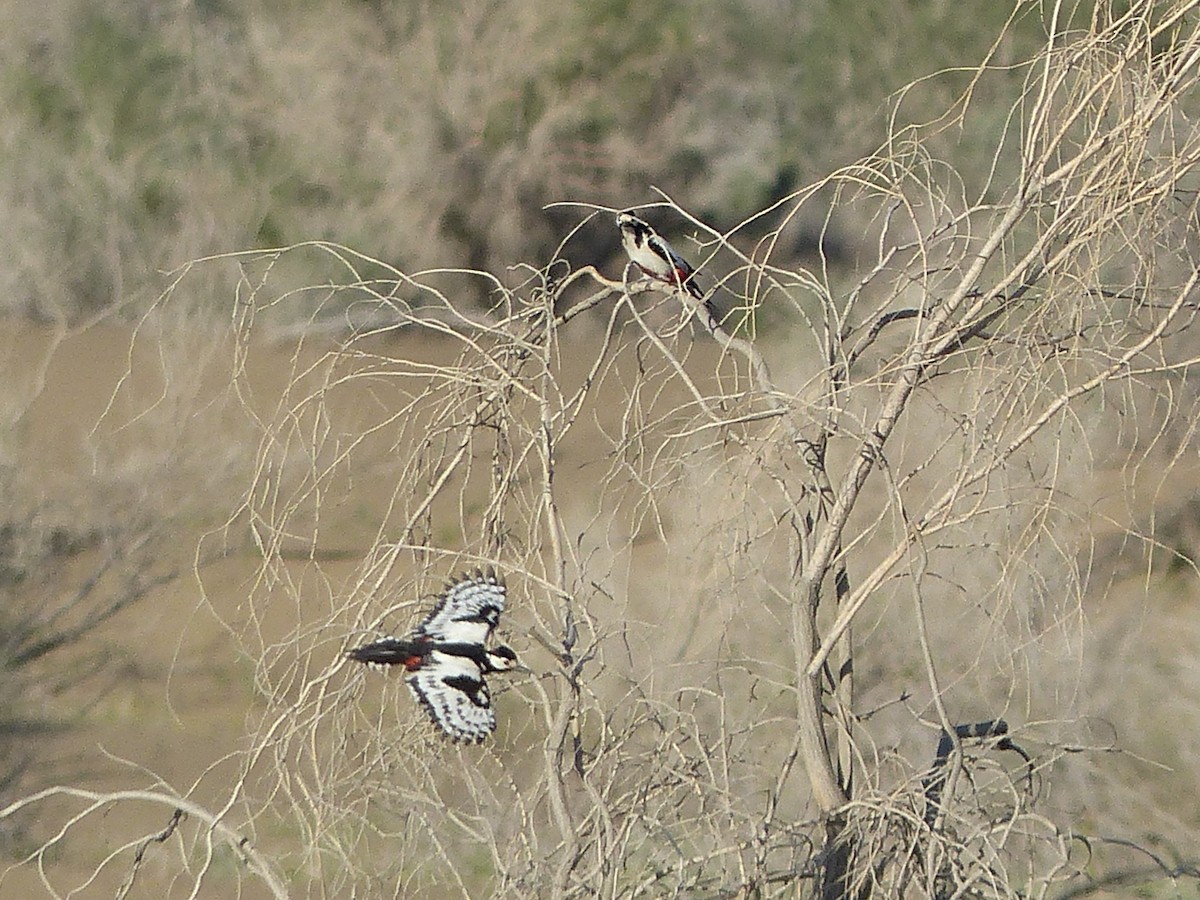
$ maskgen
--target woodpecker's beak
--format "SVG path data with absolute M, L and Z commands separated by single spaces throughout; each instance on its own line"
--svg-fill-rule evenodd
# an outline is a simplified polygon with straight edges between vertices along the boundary
M 488 664 L 497 672 L 510 671 L 519 667 L 520 663 L 516 656 L 515 652 L 506 646 L 499 646 L 488 652 Z

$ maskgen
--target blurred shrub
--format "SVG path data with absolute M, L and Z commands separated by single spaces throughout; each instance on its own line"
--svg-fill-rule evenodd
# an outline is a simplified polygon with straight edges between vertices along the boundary
M 845 4 L 717 0 L 666 6 L 611 0 L 591 3 L 403 4 L 126 4 L 52 0 L 32 10 L 11 0 L 6 20 L 22 23 L 1 38 L 0 91 L 7 113 L 0 135 L 0 208 L 14 237 L 0 264 L 5 307 L 67 320 L 116 305 L 139 311 L 163 287 L 156 273 L 212 253 L 322 239 L 339 242 L 409 272 L 431 267 L 504 268 L 519 261 L 544 262 L 579 215 L 543 205 L 567 199 L 622 207 L 652 200 L 654 184 L 720 227 L 730 227 L 756 209 L 876 147 L 885 134 L 888 94 L 916 77 L 983 58 L 1011 10 L 980 2 L 951 5 L 930 0 L 859 9 Z M 917 121 L 966 85 L 965 77 L 937 79 L 907 94 L 901 118 Z M 617 244 L 610 228 L 598 226 L 579 236 L 567 253 L 575 264 L 604 263 Z M 996 49 L 998 61 L 1021 57 L 1041 33 L 1033 5 Z M 195 302 L 223 313 L 231 302 L 233 282 L 217 282 Z M 300 283 L 324 283 L 327 272 L 296 273 Z M 280 313 L 301 321 L 310 311 L 299 302 Z M 946 136 L 950 155 L 967 129 Z
M 89 698 L 103 690 L 96 678 L 112 660 L 106 642 L 94 640 L 94 631 L 145 596 L 152 588 L 175 576 L 156 563 L 163 549 L 162 536 L 151 526 L 115 521 L 101 524 L 92 516 L 72 521 L 60 503 L 46 502 L 16 514 L 17 506 L 7 503 L 8 516 L 0 525 L 0 808 L 13 800 L 31 779 L 51 778 L 53 768 L 42 755 L 38 736 L 74 722 Z M 0 848 L 18 849 L 23 836 L 24 818 L 6 819 L 0 834 Z M 4 495 L 11 496 L 15 484 L 4 485 Z
M 195 535 L 224 524 L 240 499 L 253 445 L 244 412 L 231 402 L 228 374 L 230 343 L 225 328 L 159 314 L 139 329 L 91 327 L 75 333 L 11 322 L 0 345 L 0 807 L 78 762 L 63 758 L 62 742 L 50 753 L 39 734 L 84 723 L 97 700 L 134 673 L 158 676 L 144 656 L 114 650 L 111 627 L 147 627 L 132 608 L 150 598 L 161 601 L 165 586 L 187 578 L 238 547 L 243 531 L 219 535 L 200 553 Z M 26 817 L 0 821 L 0 846 L 19 842 Z

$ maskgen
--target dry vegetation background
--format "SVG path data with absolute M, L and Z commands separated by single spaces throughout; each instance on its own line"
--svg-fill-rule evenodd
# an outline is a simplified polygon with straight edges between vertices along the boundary
M 1197 892 L 1200 696 L 1195 350 L 1200 12 L 1194 2 L 1065 5 L 741 3 L 651 4 L 225 4 L 9 4 L 0 38 L 4 311 L 0 552 L 0 815 L 4 896 L 230 897 L 653 896 L 1193 897 Z M 433 731 L 397 677 L 377 678 L 341 658 L 354 641 L 411 626 L 448 575 L 484 563 L 506 573 L 512 599 L 501 629 L 528 669 L 494 684 L 500 728 L 482 748 L 450 746 Z M 637 204 L 720 286 L 721 327 L 705 328 L 681 301 L 624 278 L 610 210 Z

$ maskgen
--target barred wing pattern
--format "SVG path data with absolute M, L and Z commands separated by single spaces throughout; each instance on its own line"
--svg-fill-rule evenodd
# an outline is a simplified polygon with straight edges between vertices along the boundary
M 490 701 L 490 695 L 479 666 L 469 658 L 434 651 L 430 665 L 424 666 L 406 677 L 409 687 L 414 696 L 425 708 L 434 722 L 454 741 L 480 742 L 496 729 L 496 717 Z
M 506 588 L 504 581 L 492 568 L 485 570 L 476 569 L 473 574 L 465 574 L 447 584 L 430 616 L 417 628 L 416 635 L 431 637 L 434 641 L 482 645 L 491 635 L 505 606 Z
M 435 722 L 453 741 L 480 742 L 496 729 L 496 720 L 484 675 L 509 670 L 517 665 L 516 656 L 507 646 L 488 650 L 486 643 L 498 623 L 507 596 L 503 579 L 491 568 L 466 574 L 448 583 L 431 614 L 416 628 L 410 640 L 389 637 L 348 651 L 348 657 L 364 663 L 405 666 L 409 689 Z

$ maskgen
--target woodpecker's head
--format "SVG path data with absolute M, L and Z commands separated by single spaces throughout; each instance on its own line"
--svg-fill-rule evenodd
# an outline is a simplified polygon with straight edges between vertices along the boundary
M 512 670 L 518 666 L 518 661 L 515 652 L 507 646 L 500 646 L 486 651 L 486 663 L 489 671 L 495 672 Z
M 616 223 L 622 234 L 623 240 L 631 240 L 638 246 L 642 246 L 649 235 L 653 233 L 651 227 L 644 221 L 628 212 L 622 212 L 616 218 Z

